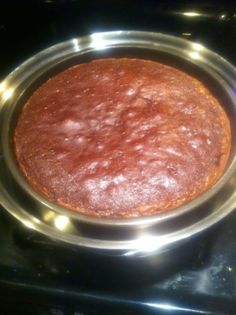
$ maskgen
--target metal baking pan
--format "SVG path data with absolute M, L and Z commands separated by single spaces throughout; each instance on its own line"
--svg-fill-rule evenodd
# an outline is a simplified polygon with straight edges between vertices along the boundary
M 231 123 L 232 135 L 236 130 L 236 103 L 234 93 L 236 73 L 235 68 L 223 58 L 199 44 L 168 35 L 150 32 L 128 31 L 113 31 L 115 32 L 96 33 L 80 38 L 75 38 L 51 47 L 33 56 L 13 71 L 0 85 L 0 153 L 3 157 L 0 161 L 0 201 L 4 208 L 24 224 L 29 227 L 58 241 L 79 247 L 94 249 L 113 255 L 131 255 L 144 256 L 157 255 L 164 251 L 169 250 L 186 242 L 191 242 L 192 238 L 221 220 L 235 208 L 236 202 L 235 182 L 236 178 L 235 143 L 233 141 L 231 154 L 227 168 L 221 179 L 210 189 L 198 198 L 186 205 L 174 210 L 148 217 L 133 219 L 100 219 L 81 215 L 63 208 L 49 201 L 34 191 L 26 181 L 18 168 L 14 154 L 13 133 L 18 115 L 27 98 L 31 95 L 33 91 L 52 75 L 72 65 L 89 61 L 97 58 L 114 57 L 133 57 L 154 60 L 177 67 L 194 76 L 204 83 L 220 101 L 229 117 Z

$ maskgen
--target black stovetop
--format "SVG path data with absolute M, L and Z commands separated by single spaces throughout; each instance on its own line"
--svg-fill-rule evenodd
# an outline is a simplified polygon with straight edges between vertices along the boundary
M 236 225 L 236 211 L 228 217 L 204 238 L 198 240 L 196 253 L 182 264 L 161 276 L 157 274 L 143 280 L 142 271 L 137 276 L 140 281 L 129 281 L 120 275 L 112 277 L 112 273 L 100 272 L 94 261 L 92 272 L 90 263 L 81 255 L 75 260 L 73 250 L 61 248 L 58 244 L 27 229 L 10 216 L 4 209 L 0 209 L 0 314 L 72 315 L 110 314 L 236 314 L 236 234 L 234 226 Z M 231 2 L 217 3 L 210 1 L 205 2 L 197 1 L 129 1 L 125 0 L 105 1 L 48 0 L 36 1 L 10 1 L 6 4 L 1 4 L 0 15 L 0 80 L 23 61 L 35 53 L 58 42 L 74 37 L 97 31 L 124 29 L 132 29 L 156 31 L 176 35 L 199 42 L 220 54 L 236 66 L 236 7 Z M 116 280 L 120 277 L 121 281 Z
M 118 314 L 122 311 L 126 314 L 175 314 L 235 314 L 236 306 L 235 298 L 236 294 L 236 233 L 234 227 L 236 223 L 236 212 L 229 216 L 205 238 L 195 243 L 197 249 L 194 255 L 190 257 L 179 266 L 163 275 L 152 273 L 151 278 L 145 270 L 142 278 L 142 269 L 135 275 L 136 279 L 122 277 L 122 270 L 117 274 L 117 266 L 111 266 L 114 270 L 113 275 L 111 270 L 101 270 L 100 262 L 94 261 L 92 265 L 84 256 L 68 249 L 62 248 L 57 244 L 26 229 L 13 219 L 2 209 L 0 213 L 0 237 L 1 241 L 0 252 L 1 259 L 0 266 L 0 303 L 2 315 L 15 314 L 63 315 Z

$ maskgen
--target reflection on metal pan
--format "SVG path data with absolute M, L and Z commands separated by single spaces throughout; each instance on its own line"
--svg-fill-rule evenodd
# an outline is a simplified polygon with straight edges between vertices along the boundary
M 111 254 L 128 255 L 155 254 L 179 245 L 186 240 L 190 241 L 193 236 L 205 230 L 220 220 L 232 211 L 236 204 L 235 182 L 236 178 L 235 143 L 232 143 L 232 150 L 230 159 L 224 175 L 212 188 L 195 200 L 186 205 L 174 210 L 148 217 L 133 219 L 100 219 L 81 215 L 63 208 L 47 200 L 35 192 L 26 181 L 19 170 L 15 159 L 12 140 L 12 136 L 18 115 L 24 102 L 34 90 L 48 78 L 54 74 L 72 65 L 103 57 L 132 57 L 156 60 L 179 68 L 193 75 L 202 81 L 220 101 L 223 105 L 231 123 L 232 135 L 235 131 L 236 103 L 235 99 L 236 73 L 234 67 L 221 57 L 199 44 L 168 35 L 148 32 L 128 31 L 117 31 L 94 34 L 80 38 L 76 38 L 53 46 L 39 53 L 26 61 L 13 71 L 0 85 L 0 150 L 3 157 L 0 161 L 0 201 L 4 207 L 8 211 L 25 225 L 54 239 L 81 247 L 103 250 Z

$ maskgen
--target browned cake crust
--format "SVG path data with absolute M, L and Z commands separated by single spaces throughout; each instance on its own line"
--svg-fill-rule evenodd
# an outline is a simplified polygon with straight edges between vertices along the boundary
M 15 131 L 15 147 L 17 159 L 22 171 L 33 188 L 51 200 L 65 207 L 83 214 L 92 216 L 113 218 L 145 216 L 173 209 L 189 202 L 210 188 L 222 174 L 226 165 L 230 150 L 230 126 L 227 116 L 218 102 L 204 86 L 197 80 L 177 69 L 151 61 L 121 58 L 123 59 L 103 59 L 71 67 L 51 78 L 33 93 L 25 105 L 18 121 Z

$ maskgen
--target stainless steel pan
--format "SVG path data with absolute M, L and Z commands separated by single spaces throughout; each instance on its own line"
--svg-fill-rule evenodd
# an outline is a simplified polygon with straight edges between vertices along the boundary
M 199 44 L 168 35 L 148 32 L 128 31 L 116 31 L 114 32 L 98 33 L 83 37 L 70 40 L 51 47 L 37 54 L 16 68 L 0 85 L 0 152 L 2 156 L 0 160 L 0 201 L 4 208 L 25 225 L 56 240 L 85 248 L 97 249 L 110 255 L 154 255 L 180 245 L 207 229 L 222 219 L 236 207 L 236 167 L 234 134 L 236 134 L 236 72 L 234 67 L 223 58 Z M 174 210 L 148 217 L 133 219 L 100 219 L 81 215 L 63 208 L 50 202 L 33 190 L 24 178 L 19 170 L 15 159 L 13 143 L 13 133 L 18 115 L 27 98 L 47 78 L 73 64 L 86 62 L 96 58 L 112 57 L 135 57 L 156 60 L 160 62 L 172 65 L 185 71 L 201 80 L 219 100 L 224 107 L 231 121 L 232 137 L 232 150 L 227 168 L 221 179 L 210 189 L 198 198 L 186 205 Z

